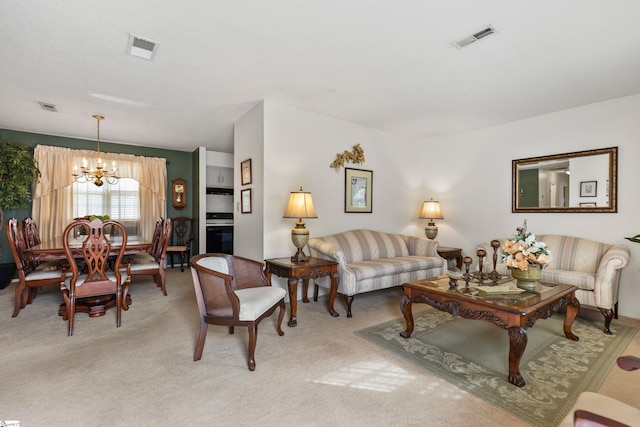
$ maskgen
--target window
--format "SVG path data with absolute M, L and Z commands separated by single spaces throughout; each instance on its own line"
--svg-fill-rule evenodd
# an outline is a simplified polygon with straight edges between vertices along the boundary
M 125 227 L 128 234 L 139 234 L 140 226 L 140 206 L 139 183 L 135 179 L 129 178 L 120 178 L 115 185 L 106 184 L 101 187 L 98 187 L 90 183 L 73 183 L 74 203 L 74 217 L 80 217 L 88 215 L 109 215 L 111 219 L 121 222 Z

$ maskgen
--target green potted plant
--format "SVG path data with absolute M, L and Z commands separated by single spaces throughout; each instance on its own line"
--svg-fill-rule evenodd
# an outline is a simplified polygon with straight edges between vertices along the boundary
M 1 229 L 0 234 L 4 232 L 5 228 L 4 215 L 4 209 L 9 210 L 29 207 L 31 200 L 31 192 L 32 184 L 40 177 L 40 173 L 30 147 L 23 145 L 12 143 L 8 143 L 0 140 L 0 221 Z M 14 265 L 6 266 L 0 265 L 0 277 L 6 278 L 7 283 L 0 283 L 0 289 L 6 286 L 12 278 Z M 0 258 L 2 254 L 2 245 L 0 241 Z

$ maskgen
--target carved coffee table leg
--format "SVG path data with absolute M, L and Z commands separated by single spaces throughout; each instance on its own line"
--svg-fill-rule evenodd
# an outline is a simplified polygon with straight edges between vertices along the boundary
M 508 329 L 510 346 L 509 351 L 509 382 L 519 387 L 525 386 L 525 382 L 519 370 L 519 364 L 526 347 L 528 339 L 525 329 L 520 327 L 513 327 Z
M 338 318 L 339 314 L 334 308 L 335 299 L 337 295 L 337 291 L 339 283 L 339 275 L 337 272 L 331 275 L 330 295 L 329 295 L 328 308 L 330 315 Z M 317 299 L 317 295 L 313 297 Z M 317 291 L 317 284 L 316 286 L 316 293 Z
M 570 304 L 566 305 L 566 312 L 564 321 L 563 328 L 564 333 L 567 338 L 574 341 L 578 341 L 580 338 L 573 334 L 571 329 L 580 307 L 578 300 L 574 297 L 573 297 Z
M 290 303 L 291 315 L 290 319 L 288 322 L 288 327 L 293 327 L 297 326 L 297 285 L 298 281 L 297 278 L 288 278 L 288 286 Z
M 412 303 L 411 299 L 407 295 L 403 295 L 400 306 L 403 315 L 407 325 L 406 330 L 399 334 L 404 338 L 409 338 L 414 330 L 414 322 L 412 314 Z

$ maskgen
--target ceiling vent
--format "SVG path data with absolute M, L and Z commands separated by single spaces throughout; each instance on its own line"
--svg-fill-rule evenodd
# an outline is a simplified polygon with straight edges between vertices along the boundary
M 129 34 L 129 39 L 127 48 L 126 53 L 130 55 L 152 61 L 156 54 L 158 49 L 159 43 L 137 36 L 133 34 Z
M 477 41 L 491 34 L 495 33 L 495 30 L 493 26 L 490 25 L 485 28 L 471 35 L 465 37 L 452 43 L 455 47 L 459 49 L 464 47 Z
M 51 112 L 57 112 L 57 109 L 56 105 L 50 103 L 40 102 L 39 103 L 42 109 Z

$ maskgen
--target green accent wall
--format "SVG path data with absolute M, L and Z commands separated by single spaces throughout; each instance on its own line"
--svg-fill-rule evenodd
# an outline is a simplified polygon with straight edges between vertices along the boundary
M 198 178 L 198 161 L 199 155 L 198 150 L 191 152 L 118 144 L 100 141 L 101 151 L 108 153 L 120 153 L 151 157 L 165 158 L 167 162 L 167 217 L 174 217 L 179 216 L 198 217 L 198 202 L 197 198 L 199 185 Z M 57 146 L 75 149 L 81 149 L 96 150 L 96 141 L 31 133 L 0 129 L 0 139 L 4 142 L 11 142 L 26 145 L 34 148 L 38 144 L 42 145 Z M 7 263 L 13 263 L 13 258 L 7 243 L 5 228 L 6 220 L 14 216 L 20 220 L 32 214 L 30 209 L 8 210 L 4 212 L 5 221 L 0 232 L 0 242 L 2 246 L 2 255 L 0 259 L 0 264 Z M 171 205 L 171 182 L 178 178 L 186 179 L 187 185 L 187 206 L 181 210 L 174 209 Z M 197 231 L 194 235 L 195 242 L 191 244 L 194 251 L 198 249 L 198 236 Z

